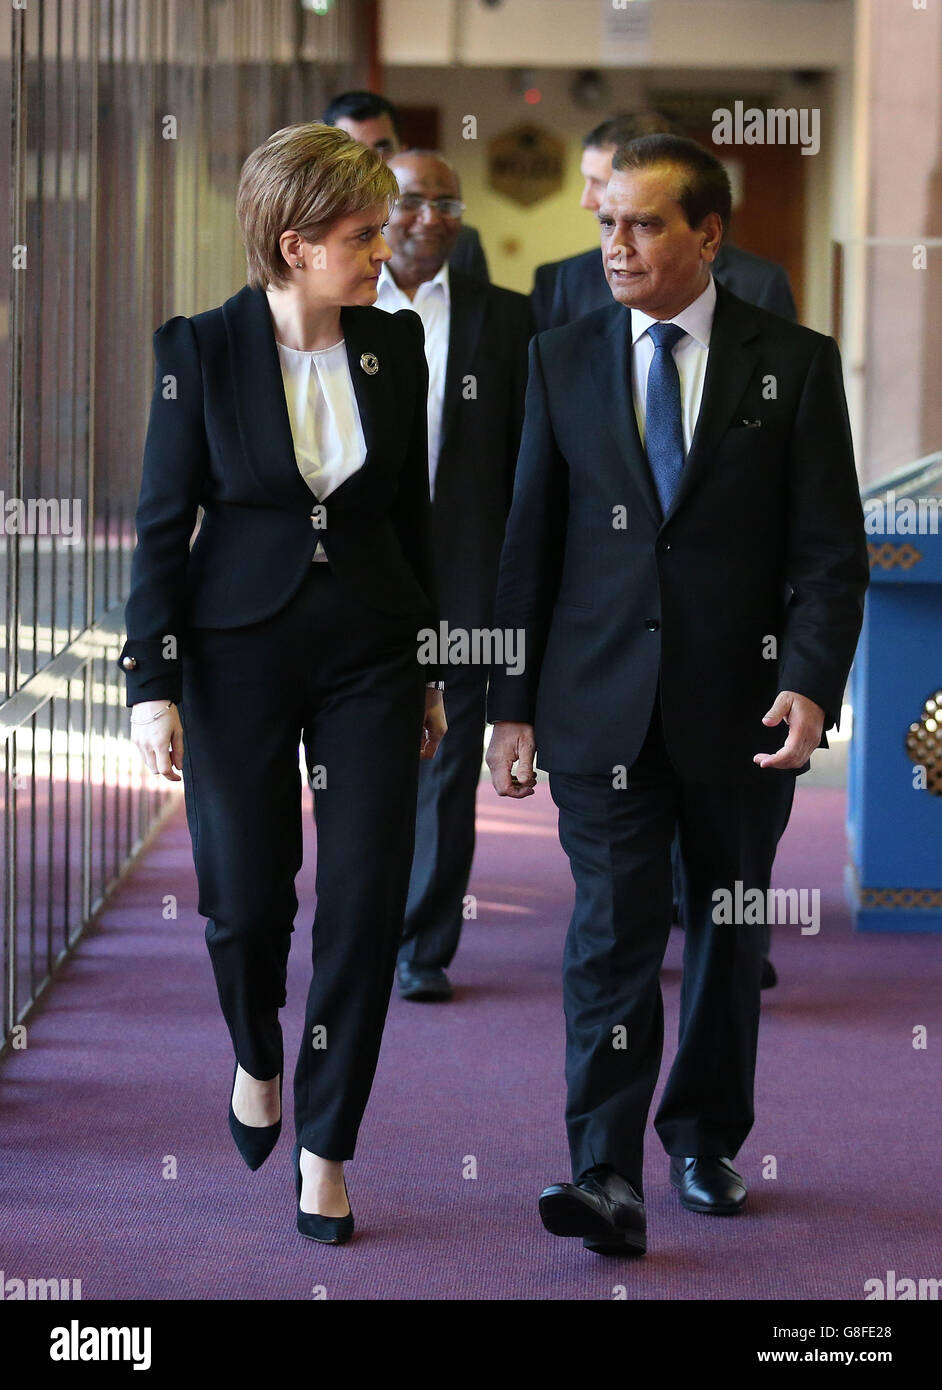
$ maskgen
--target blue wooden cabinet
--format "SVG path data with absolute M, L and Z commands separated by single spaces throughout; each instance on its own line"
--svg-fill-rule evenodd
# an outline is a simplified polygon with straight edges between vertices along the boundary
M 846 879 L 858 930 L 942 932 L 942 455 L 935 455 L 863 492 L 872 578 L 851 684 L 854 718 L 848 785 L 848 827 L 852 860 Z

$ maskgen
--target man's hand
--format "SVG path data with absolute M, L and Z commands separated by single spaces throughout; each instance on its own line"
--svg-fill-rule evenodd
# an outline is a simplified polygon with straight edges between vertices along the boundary
M 534 764 L 536 748 L 532 724 L 499 721 L 495 724 L 485 760 L 490 771 L 494 787 L 499 796 L 508 796 L 518 799 L 534 794 L 536 779 Z M 511 771 L 516 761 L 517 765 L 516 775 Z
M 447 731 L 447 726 L 442 693 L 431 689 L 426 689 L 425 709 L 420 747 L 420 759 L 427 760 L 434 758 L 441 741 Z
M 789 691 L 782 691 L 777 696 L 770 710 L 763 718 L 763 723 L 769 727 L 775 727 L 784 719 L 789 729 L 787 740 L 781 749 L 774 754 L 756 754 L 753 761 L 762 768 L 785 769 L 796 769 L 804 765 L 819 745 L 824 725 L 825 712 L 820 706 L 805 696 Z

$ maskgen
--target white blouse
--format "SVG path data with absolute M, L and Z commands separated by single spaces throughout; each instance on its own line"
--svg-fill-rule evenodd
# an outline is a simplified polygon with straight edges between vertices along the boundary
M 302 476 L 316 499 L 321 502 L 346 479 L 362 467 L 366 457 L 366 446 L 344 344 L 342 340 L 331 347 L 315 351 L 299 351 L 277 342 L 297 465 Z M 327 561 L 327 556 L 319 540 L 313 557 L 314 561 Z

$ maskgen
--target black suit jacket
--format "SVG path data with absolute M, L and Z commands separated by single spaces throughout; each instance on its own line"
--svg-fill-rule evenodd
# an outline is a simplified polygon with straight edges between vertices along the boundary
M 527 375 L 528 345 L 533 329 L 528 297 L 449 270 L 451 312 L 440 449 L 435 478 L 432 535 L 439 614 L 453 627 L 487 627 L 491 622 L 500 553 L 512 496 L 514 471 L 522 427 Z
M 525 630 L 525 673 L 492 672 L 488 718 L 534 723 L 540 766 L 557 771 L 601 774 L 634 763 L 647 730 L 659 679 L 666 746 L 680 775 L 693 780 L 765 777 L 751 757 L 782 746 L 783 726 L 770 731 L 760 722 L 779 690 L 790 688 L 824 708 L 827 728 L 835 724 L 860 627 L 869 567 L 837 346 L 834 340 L 748 305 L 719 286 L 701 408 L 678 494 L 663 520 L 631 404 L 630 312 L 618 303 L 533 339 L 523 436 L 499 579 L 494 626 Z
M 422 322 L 412 310 L 391 315 L 371 307 L 342 308 L 341 323 L 367 449 L 366 462 L 323 501 L 327 524 L 314 528 L 315 498 L 298 471 L 273 325 L 264 290 L 245 287 L 219 307 L 191 317 L 172 317 L 154 333 L 156 374 L 145 446 L 130 594 L 126 608 L 127 640 L 119 658 L 136 662 L 128 674 L 128 704 L 147 699 L 180 700 L 180 653 L 188 626 L 230 628 L 262 621 L 284 606 L 304 582 L 319 538 L 338 581 L 358 600 L 384 611 L 437 622 L 429 529 L 426 402 L 427 379 Z M 189 545 L 200 505 L 205 511 L 192 551 Z M 360 360 L 374 354 L 379 370 L 368 374 Z M 429 666 L 429 680 L 442 674 Z
M 449 267 L 484 282 L 489 282 L 489 271 L 485 255 L 477 228 L 462 223 L 455 246 L 449 258 Z
M 561 326 L 612 302 L 612 295 L 605 276 L 600 248 L 593 249 L 559 262 L 545 264 L 536 269 L 531 297 L 537 331 Z M 794 321 L 798 317 L 786 271 L 781 266 L 724 242 L 712 266 L 713 278 L 744 300 Z

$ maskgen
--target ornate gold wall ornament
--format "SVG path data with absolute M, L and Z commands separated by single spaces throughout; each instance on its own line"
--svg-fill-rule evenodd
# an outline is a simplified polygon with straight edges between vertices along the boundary
M 926 699 L 920 720 L 911 724 L 905 740 L 906 751 L 912 762 L 926 768 L 926 790 L 937 796 L 942 796 L 942 689 L 938 689 Z
M 489 143 L 487 153 L 488 184 L 491 188 L 524 207 L 528 207 L 560 191 L 563 184 L 566 147 L 563 141 L 552 132 L 533 123 L 524 122 L 494 137 Z

